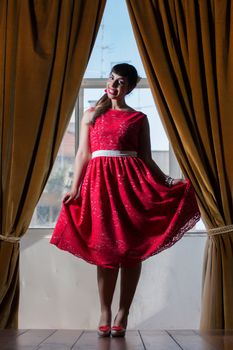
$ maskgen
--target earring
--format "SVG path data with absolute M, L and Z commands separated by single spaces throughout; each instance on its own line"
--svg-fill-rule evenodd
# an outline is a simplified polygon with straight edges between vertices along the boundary
M 107 93 L 107 89 L 103 90 Z

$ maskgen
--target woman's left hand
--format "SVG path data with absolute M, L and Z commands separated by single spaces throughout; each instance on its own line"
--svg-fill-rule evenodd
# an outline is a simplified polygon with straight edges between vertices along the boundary
M 184 179 L 173 179 L 172 184 L 172 186 L 180 183 L 184 183 L 188 180 Z

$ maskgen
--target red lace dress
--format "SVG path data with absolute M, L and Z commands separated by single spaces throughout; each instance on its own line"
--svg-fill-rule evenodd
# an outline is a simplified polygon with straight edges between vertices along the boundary
M 122 266 L 132 266 L 173 245 L 183 236 L 185 232 L 192 228 L 200 218 L 200 213 L 197 203 L 194 190 L 189 179 L 184 182 L 169 187 L 150 170 L 141 158 L 133 155 L 121 156 L 97 155 L 89 161 L 81 184 L 79 198 L 71 200 L 68 204 L 62 203 L 61 210 L 51 238 L 50 243 L 81 258 L 90 263 L 110 268 L 116 268 Z M 90 127 L 89 137 L 91 152 L 102 150 L 138 151 L 139 141 L 139 134 L 146 115 L 140 112 L 127 111 L 129 112 L 115 111 L 110 109 L 104 114 L 97 118 L 95 124 Z

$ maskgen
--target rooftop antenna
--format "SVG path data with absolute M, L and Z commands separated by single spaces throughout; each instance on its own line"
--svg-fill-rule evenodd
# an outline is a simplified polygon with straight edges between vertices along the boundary
M 101 26 L 101 43 L 100 47 L 101 51 L 101 70 L 100 77 L 103 78 L 105 77 L 104 62 L 104 51 L 109 49 L 109 46 L 108 45 L 104 45 L 104 23 L 102 23 Z

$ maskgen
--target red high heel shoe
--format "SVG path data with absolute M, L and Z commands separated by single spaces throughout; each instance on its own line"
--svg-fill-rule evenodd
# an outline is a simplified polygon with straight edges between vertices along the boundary
M 98 328 L 98 332 L 97 332 L 99 337 L 109 337 L 111 333 L 111 327 L 109 325 L 105 325 L 103 326 L 99 326 Z
M 123 325 L 117 325 L 119 326 L 113 325 L 111 328 L 111 333 L 112 337 L 123 337 L 125 336 L 128 320 L 127 322 L 128 314 L 127 312 L 127 317 L 124 321 L 122 320 L 123 324 L 122 322 Z M 114 321 L 115 324 L 117 317 L 117 316 L 116 314 Z
M 125 328 L 121 326 L 112 326 L 111 329 L 111 333 L 112 337 L 124 337 L 126 332 L 126 328 Z

